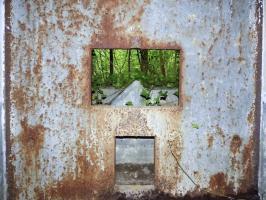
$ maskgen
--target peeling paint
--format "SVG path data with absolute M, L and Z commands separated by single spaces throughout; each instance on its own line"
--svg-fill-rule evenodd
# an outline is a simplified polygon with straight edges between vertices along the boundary
M 155 184 L 156 191 L 175 196 L 185 196 L 186 194 L 203 195 L 205 187 L 214 192 L 225 195 L 235 195 L 256 188 L 257 170 L 256 166 L 257 150 L 258 113 L 260 68 L 259 56 L 260 30 L 258 7 L 261 1 L 244 0 L 246 2 L 180 0 L 176 1 L 145 0 L 127 1 L 115 0 L 105 1 L 99 0 L 50 1 L 22 2 L 12 1 L 7 3 L 6 31 L 6 58 L 7 120 L 7 146 L 9 195 L 10 199 L 88 199 L 104 199 L 115 192 L 115 136 L 151 136 L 155 138 Z M 180 49 L 181 55 L 179 85 L 180 102 L 177 107 L 131 108 L 119 108 L 104 106 L 92 106 L 90 94 L 91 86 L 91 48 L 133 48 Z M 178 166 L 178 162 L 197 183 L 197 187 L 192 183 Z M 199 123 L 199 128 L 194 130 L 191 126 L 193 122 Z

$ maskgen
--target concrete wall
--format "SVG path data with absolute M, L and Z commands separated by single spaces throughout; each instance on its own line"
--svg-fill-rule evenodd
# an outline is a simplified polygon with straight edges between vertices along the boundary
M 262 99 L 262 125 L 261 129 L 260 146 L 260 170 L 259 177 L 260 177 L 259 181 L 260 193 L 264 200 L 266 196 L 266 59 L 266 22 L 265 17 L 263 19 L 263 39 L 262 68 L 262 95 L 261 93 Z M 263 16 L 264 16 L 266 16 L 266 12 L 265 1 L 263 3 Z
M 4 111 L 4 41 L 4 32 L 5 34 L 4 23 L 5 18 L 4 16 L 5 12 L 4 5 L 4 1 L 0 0 L 0 50 L 0 199 L 6 200 L 6 173 L 5 167 L 6 168 L 5 162 L 6 160 L 5 151 L 5 134 Z
M 12 27 L 7 33 L 6 60 L 7 107 L 7 141 L 9 198 L 14 199 L 85 199 L 90 198 L 101 199 L 113 192 L 114 180 L 114 146 L 115 136 L 155 136 L 155 187 L 160 191 L 178 196 L 198 192 L 198 188 L 182 173 L 170 152 L 168 140 L 172 143 L 174 154 L 190 176 L 202 187 L 221 194 L 232 194 L 246 192 L 250 189 L 257 189 L 258 176 L 260 101 L 261 41 L 261 1 L 246 0 L 240 1 L 203 0 L 197 1 L 147 0 L 125 1 L 114 0 L 106 1 L 68 0 L 57 1 L 8 1 L 7 10 L 8 16 L 6 25 Z M 181 50 L 182 56 L 180 95 L 180 105 L 176 107 L 162 108 L 119 108 L 90 105 L 90 49 L 95 47 L 104 48 L 177 48 Z M 200 128 L 193 128 L 192 124 L 197 124 Z
M 154 139 L 150 138 L 116 138 L 116 164 L 123 164 L 128 163 L 141 164 L 154 163 Z
M 260 159 L 261 157 L 260 164 L 260 171 L 261 173 L 259 174 L 260 178 L 260 193 L 264 200 L 266 196 L 266 140 L 265 142 L 266 138 L 266 102 L 264 99 L 263 106 L 263 118 L 262 122 L 263 128 L 262 126 L 261 144 L 261 154 Z

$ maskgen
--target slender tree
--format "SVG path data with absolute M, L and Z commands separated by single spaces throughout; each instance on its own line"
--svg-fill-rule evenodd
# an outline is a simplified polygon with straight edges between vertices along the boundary
M 164 77 L 166 77 L 165 61 L 165 58 L 163 52 L 164 51 L 159 51 L 160 66 L 161 72 Z
M 129 49 L 128 52 L 128 77 L 131 78 L 131 49 Z
M 113 65 L 113 49 L 110 49 L 109 52 L 109 57 L 110 63 L 109 67 L 110 71 L 110 75 L 113 75 L 114 68 Z
M 145 73 L 146 75 L 148 71 L 149 62 L 148 57 L 148 50 L 146 49 L 141 49 L 140 51 L 139 49 L 140 57 L 140 63 L 141 71 Z

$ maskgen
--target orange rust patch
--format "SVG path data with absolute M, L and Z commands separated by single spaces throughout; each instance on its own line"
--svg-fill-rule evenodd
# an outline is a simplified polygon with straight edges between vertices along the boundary
M 24 154 L 26 158 L 27 165 L 30 165 L 32 161 L 30 155 L 33 155 L 34 158 L 38 158 L 40 149 L 43 147 L 44 137 L 45 127 L 41 125 L 38 125 L 34 126 L 28 125 L 27 120 L 22 120 L 21 123 L 22 131 L 20 135 L 20 141 L 23 147 Z
M 26 105 L 28 102 L 27 95 L 25 91 L 22 87 L 18 87 L 14 88 L 11 95 L 11 99 L 14 101 L 16 108 L 20 111 L 24 111 L 26 107 Z
M 209 149 L 212 148 L 214 139 L 215 138 L 211 135 L 209 135 L 208 138 L 208 147 Z
M 81 88 L 83 92 L 82 101 L 82 105 L 87 106 L 91 105 L 91 98 L 90 94 L 91 88 L 91 73 L 92 69 L 90 68 L 91 54 L 90 49 L 88 46 L 84 46 L 86 47 L 83 47 L 84 51 L 84 54 L 81 61 L 82 63 L 82 77 L 80 85 L 81 83 Z
M 247 120 L 249 124 L 253 124 L 255 119 L 255 115 L 254 114 L 255 110 L 254 105 L 253 105 L 248 115 Z
M 231 141 L 230 149 L 231 151 L 234 155 L 238 152 L 240 151 L 240 147 L 242 143 L 242 141 L 239 135 L 234 135 Z
M 26 70 L 25 74 L 25 78 L 28 80 L 32 79 L 31 78 L 31 69 L 28 67 Z
M 254 136 L 250 136 L 249 142 L 244 146 L 243 153 L 242 161 L 243 167 L 243 177 L 241 181 L 240 190 L 242 192 L 246 192 L 255 184 L 254 182 L 255 178 L 252 178 L 256 176 L 254 173 L 254 167 L 252 163 L 253 162 L 254 150 Z
M 74 80 L 76 80 L 78 76 L 79 73 L 78 72 L 76 69 L 76 66 L 71 64 L 69 65 L 67 65 L 68 70 L 69 68 L 69 72 L 67 78 L 67 79 L 70 85 L 71 84 L 72 84 Z
M 133 135 L 140 136 L 144 134 L 147 135 L 152 135 L 152 131 L 151 130 L 147 125 L 147 120 L 144 115 L 140 112 L 132 111 L 134 112 L 123 113 L 122 119 L 123 119 L 121 123 L 118 126 L 116 132 L 117 130 L 117 134 L 122 136 L 125 135 Z
M 182 141 L 181 134 L 178 134 L 174 140 L 170 141 L 169 142 L 172 152 L 177 160 L 178 162 L 181 159 L 183 147 L 183 143 Z
M 220 172 L 212 176 L 211 177 L 209 182 L 209 186 L 212 191 L 222 194 L 233 194 L 233 188 L 231 183 L 229 184 L 227 183 L 228 177 L 222 172 Z
M 87 135 L 88 133 L 84 130 L 80 130 L 79 137 L 76 143 L 77 147 L 76 162 L 76 168 L 72 170 L 73 169 L 67 169 L 68 173 L 61 178 L 63 179 L 59 181 L 47 186 L 45 189 L 38 191 L 37 196 L 41 196 L 45 194 L 53 199 L 92 199 L 94 198 L 99 199 L 108 199 L 108 195 L 112 193 L 114 181 L 114 166 L 107 160 L 103 162 L 108 162 L 110 164 L 102 163 L 106 167 L 102 171 L 97 163 L 100 158 L 96 155 L 99 150 L 97 144 L 93 145 L 88 148 L 87 144 L 92 144 Z M 108 155 L 106 150 L 102 150 L 106 153 L 106 157 L 111 157 Z M 102 196 L 106 196 L 107 194 L 107 198 L 103 198 Z
M 82 3 L 84 8 L 88 8 L 89 3 L 90 5 L 90 0 L 82 0 Z
M 14 199 L 18 199 L 19 197 L 19 190 L 16 185 L 15 172 L 15 167 L 12 163 L 13 160 L 14 162 L 14 156 L 9 156 L 9 162 L 7 170 L 8 170 L 9 182 L 9 191 L 12 195 L 13 200 Z

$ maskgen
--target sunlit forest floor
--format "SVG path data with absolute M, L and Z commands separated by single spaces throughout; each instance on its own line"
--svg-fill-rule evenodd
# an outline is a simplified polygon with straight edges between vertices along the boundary
M 95 105 L 102 104 L 118 106 L 172 106 L 178 104 L 179 63 L 179 50 L 158 50 L 136 49 L 94 49 L 92 53 L 92 63 L 93 67 L 92 82 L 92 104 Z
M 124 89 L 118 89 L 114 87 L 99 88 L 97 93 L 98 97 L 92 100 L 92 105 L 98 104 L 102 104 L 118 106 L 171 106 L 178 105 L 177 88 L 154 88 L 150 90 L 146 89 L 141 85 L 140 81 L 135 81 Z

